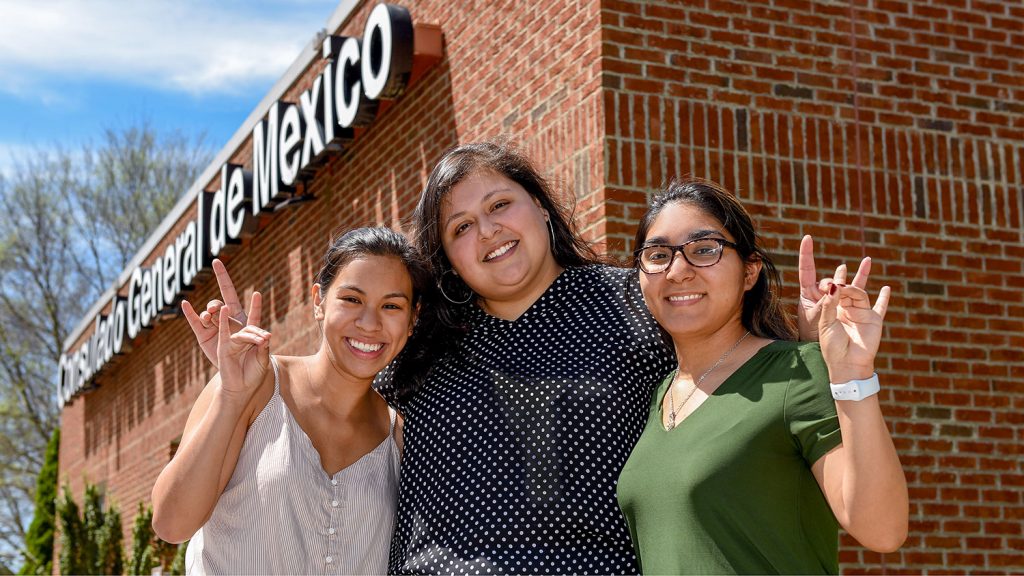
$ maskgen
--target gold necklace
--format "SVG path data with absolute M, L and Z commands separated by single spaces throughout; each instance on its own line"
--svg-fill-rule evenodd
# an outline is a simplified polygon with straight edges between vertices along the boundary
M 699 377 L 695 384 L 691 387 L 680 405 L 680 408 L 684 407 L 708 375 L 724 361 L 742 342 L 750 334 L 749 330 L 729 349 L 706 371 Z M 678 376 L 678 368 L 669 387 L 670 413 L 670 421 L 665 430 L 671 431 L 676 425 L 676 420 L 677 414 L 674 401 L 674 392 L 676 380 Z

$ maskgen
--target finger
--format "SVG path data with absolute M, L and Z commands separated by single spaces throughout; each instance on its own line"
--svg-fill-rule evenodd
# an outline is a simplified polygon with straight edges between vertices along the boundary
M 860 288 L 866 290 L 867 286 L 868 278 L 870 274 L 872 261 L 870 257 L 865 257 L 860 263 L 854 278 L 851 284 Z
M 218 355 L 220 355 L 227 351 L 227 347 L 231 337 L 231 333 L 229 325 L 227 307 L 220 309 L 220 316 L 218 324 Z
M 887 311 L 891 294 L 891 290 L 889 286 L 883 286 L 880 291 L 873 309 L 883 320 Z
M 224 303 L 219 300 L 215 299 L 208 302 L 206 307 L 206 311 L 214 315 L 218 314 L 220 309 L 224 304 Z
M 837 286 L 838 289 L 834 295 L 841 306 L 849 308 L 856 308 L 867 309 L 871 308 L 870 302 L 870 298 L 866 291 L 858 287 L 851 285 Z
M 199 316 L 204 328 L 208 328 L 215 327 L 219 324 L 214 320 L 218 317 L 205 310 L 204 312 L 200 313 Z
M 254 326 L 247 326 L 235 334 L 247 333 L 255 335 L 259 337 L 266 338 L 271 334 L 270 332 L 258 327 Z
M 836 296 L 837 288 L 834 284 L 830 289 L 830 292 L 825 294 L 821 299 L 818 304 L 821 308 L 821 313 L 819 317 L 819 335 L 826 333 L 826 329 L 837 320 L 839 298 Z
M 846 264 L 840 264 L 836 269 L 835 273 L 833 277 L 833 282 L 841 285 L 846 283 L 847 272 L 847 268 Z
M 805 235 L 801 241 L 798 259 L 798 265 L 799 281 L 802 292 L 806 291 L 812 293 L 815 288 L 815 284 L 817 277 L 813 253 L 813 241 L 811 235 Z
M 261 346 L 266 342 L 267 338 L 257 334 L 251 333 L 237 332 L 231 336 L 231 341 L 236 344 L 250 344 L 254 346 Z
M 247 325 L 252 326 L 259 326 L 261 321 L 261 315 L 262 297 L 260 292 L 254 291 L 251 297 L 248 315 Z
M 232 281 L 224 264 L 218 259 L 214 259 L 212 264 L 220 289 L 222 297 L 226 305 L 232 308 L 232 310 L 243 310 Z
M 821 295 L 827 294 L 834 283 L 833 278 L 822 278 L 817 287 Z
M 261 367 L 265 370 L 269 369 L 270 361 L 270 338 L 268 333 L 268 337 L 264 341 L 264 343 L 257 348 L 257 359 Z
M 194 334 L 198 337 L 207 327 L 191 305 L 187 300 L 183 300 L 181 306 L 182 311 Z

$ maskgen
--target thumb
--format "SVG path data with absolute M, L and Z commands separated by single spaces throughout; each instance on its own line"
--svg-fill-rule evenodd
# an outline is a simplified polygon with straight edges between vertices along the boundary
M 880 291 L 875 304 L 873 308 L 876 313 L 884 320 L 890 299 L 891 289 L 889 286 L 883 286 Z

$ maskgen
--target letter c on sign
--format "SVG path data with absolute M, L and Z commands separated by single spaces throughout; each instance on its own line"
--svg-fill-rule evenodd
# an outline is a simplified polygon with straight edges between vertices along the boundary
M 381 4 L 373 9 L 367 21 L 363 35 L 361 61 L 363 89 L 367 98 L 372 100 L 395 98 L 401 94 L 412 70 L 413 50 L 413 26 L 411 17 L 407 9 L 395 5 Z

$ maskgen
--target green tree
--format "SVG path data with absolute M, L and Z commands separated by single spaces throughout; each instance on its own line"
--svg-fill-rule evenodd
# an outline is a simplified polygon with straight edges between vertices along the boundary
M 55 517 L 57 498 L 58 474 L 58 455 L 60 432 L 59 428 L 54 430 L 46 449 L 44 464 L 37 481 L 35 500 L 35 513 L 26 535 L 25 554 L 25 562 L 18 574 L 25 575 L 51 574 L 54 542 Z
M 103 504 L 103 495 L 97 486 L 86 483 L 84 500 L 82 508 L 83 515 L 79 517 L 79 507 L 71 495 L 69 487 L 65 486 L 63 497 L 57 507 L 61 531 L 60 572 L 64 574 L 119 574 L 123 573 L 122 528 L 120 513 L 115 505 L 110 503 L 104 511 Z
M 99 141 L 74 149 L 52 148 L 6 163 L 14 166 L 0 177 L 0 316 L 0 565 L 18 563 L 28 554 L 26 532 L 33 509 L 33 495 L 49 438 L 57 425 L 59 413 L 53 381 L 65 340 L 91 306 L 110 286 L 175 203 L 196 180 L 213 155 L 201 138 L 189 139 L 179 133 L 160 135 L 147 123 L 120 130 L 107 130 Z
M 83 537 L 80 546 L 82 563 L 86 572 L 90 574 L 98 574 L 105 573 L 101 570 L 99 548 L 99 541 L 103 528 L 104 518 L 102 496 L 98 488 L 94 485 L 86 483 L 83 507 Z
M 62 498 L 58 502 L 57 509 L 60 531 L 60 546 L 59 569 L 61 574 L 81 574 L 87 572 L 82 552 L 82 546 L 85 536 L 85 532 L 78 506 L 72 497 L 70 487 L 65 485 Z
M 178 545 L 173 559 L 167 572 L 168 575 L 175 576 L 185 575 L 185 560 L 187 548 L 189 542 L 187 541 Z
M 169 543 L 158 538 L 152 528 L 152 509 L 141 502 L 138 505 L 138 511 L 133 524 L 132 537 L 132 546 L 128 558 L 127 574 L 150 574 L 155 567 L 160 566 L 165 574 L 184 574 L 184 556 L 187 542 L 177 545 Z
M 138 511 L 133 524 L 132 537 L 132 547 L 129 557 L 129 563 L 127 569 L 127 573 L 132 575 L 149 574 L 158 563 L 155 558 L 152 542 L 155 537 L 152 527 L 152 509 L 140 502 L 138 506 Z
M 123 530 L 120 511 L 112 505 L 105 511 L 103 526 L 97 542 L 97 547 L 99 554 L 98 564 L 103 570 L 99 573 L 112 574 L 122 574 L 124 570 L 124 563 L 122 541 L 123 543 Z

